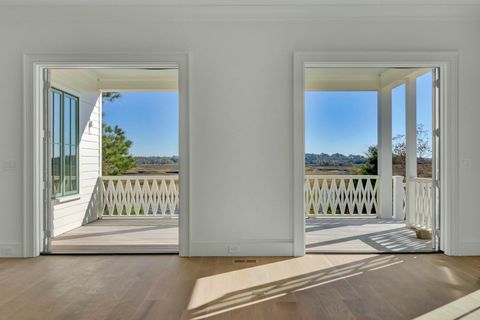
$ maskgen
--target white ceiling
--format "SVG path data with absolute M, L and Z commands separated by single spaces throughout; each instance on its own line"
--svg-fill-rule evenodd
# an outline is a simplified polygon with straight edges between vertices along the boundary
M 334 67 L 328 68 L 320 68 L 310 67 L 305 69 L 305 74 L 307 79 L 345 79 L 349 80 L 356 79 L 368 79 L 375 78 L 379 77 L 382 73 L 389 69 L 387 68 L 358 68 L 360 67 L 353 68 L 338 68 Z
M 177 69 L 112 69 L 84 69 L 91 73 L 95 77 L 99 80 L 161 80 L 176 80 L 178 73 Z
M 96 88 L 100 90 L 111 91 L 111 90 L 126 91 L 149 90 L 156 91 L 178 91 L 178 69 L 93 69 L 84 68 L 86 69 L 54 69 L 51 75 L 62 75 L 71 78 L 84 79 L 90 83 Z
M 171 6 L 279 6 L 293 6 L 316 5 L 340 6 L 345 5 L 400 5 L 480 5 L 480 0 L 0 0 L 0 5 L 31 5 L 35 6 L 54 5 L 123 5 L 140 6 L 144 5 Z
M 305 91 L 375 91 L 387 85 L 395 83 L 409 75 L 420 72 L 426 72 L 431 69 L 415 68 L 373 68 L 365 67 L 347 68 L 325 67 L 321 68 L 311 67 L 307 67 L 304 72 L 305 80 Z

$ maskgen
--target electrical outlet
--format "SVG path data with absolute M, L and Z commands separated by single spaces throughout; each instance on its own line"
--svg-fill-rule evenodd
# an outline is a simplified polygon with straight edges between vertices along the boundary
M 228 248 L 228 252 L 231 253 L 239 253 L 240 251 L 240 246 L 238 245 L 229 245 Z

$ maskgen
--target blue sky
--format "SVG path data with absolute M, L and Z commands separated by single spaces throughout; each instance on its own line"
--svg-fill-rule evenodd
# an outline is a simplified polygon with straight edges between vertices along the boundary
M 364 154 L 369 146 L 377 144 L 377 92 L 305 92 L 305 153 L 321 153 Z M 122 98 L 111 103 L 106 101 L 103 106 L 104 117 L 103 122 L 112 126 L 118 125 L 126 131 L 127 138 L 134 142 L 130 152 L 134 155 L 147 156 L 167 156 L 178 155 L 178 134 L 179 126 L 178 103 L 178 92 L 122 92 Z M 417 78 L 417 122 L 424 124 L 430 135 L 431 121 L 431 72 Z M 401 85 L 392 91 L 392 135 L 405 134 L 405 86 Z
M 138 156 L 167 156 L 178 155 L 178 137 L 179 125 L 178 102 L 178 92 L 122 92 L 122 97 L 112 102 L 104 102 L 103 107 L 103 122 L 111 126 L 118 125 L 125 131 L 127 138 L 133 141 L 133 145 L 131 149 L 131 154 Z
M 377 92 L 305 92 L 305 153 L 318 153 L 364 154 L 367 150 L 369 145 L 377 145 Z M 422 123 L 429 132 L 429 139 L 431 142 L 431 105 L 432 101 L 431 92 L 432 75 L 431 72 L 417 78 L 417 123 Z M 392 135 L 405 134 L 405 84 L 395 88 L 392 92 Z

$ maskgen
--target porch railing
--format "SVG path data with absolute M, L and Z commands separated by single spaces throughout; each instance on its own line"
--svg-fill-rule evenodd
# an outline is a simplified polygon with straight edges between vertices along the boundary
M 169 175 L 167 176 L 104 176 L 99 179 L 98 184 L 99 208 L 98 217 L 178 217 L 179 211 L 179 182 L 178 175 Z M 379 176 L 373 175 L 305 175 L 304 188 L 305 215 L 311 217 L 374 217 L 378 214 L 379 192 L 378 188 Z M 421 229 L 431 229 L 432 221 L 432 184 L 431 179 L 423 178 L 414 178 L 409 180 L 415 191 L 415 203 L 413 215 L 406 214 L 407 219 L 414 219 L 408 224 Z M 393 197 L 401 201 L 402 211 L 408 210 L 405 201 L 405 192 L 402 190 L 398 197 Z M 398 180 L 402 189 L 406 186 L 402 181 Z
M 361 217 L 376 216 L 378 211 L 378 202 L 379 198 L 378 187 L 378 176 L 374 175 L 306 175 L 304 187 L 305 215 L 313 217 L 331 217 L 352 216 Z
M 101 217 L 177 217 L 179 212 L 178 175 L 170 175 L 168 176 L 104 176 L 99 179 L 100 206 L 98 215 Z
M 410 225 L 418 229 L 431 230 L 432 226 L 432 216 L 433 212 L 432 199 L 432 179 L 426 178 L 413 178 L 409 180 L 409 181 L 414 189 L 415 197 L 415 208 L 414 221 L 410 221 Z

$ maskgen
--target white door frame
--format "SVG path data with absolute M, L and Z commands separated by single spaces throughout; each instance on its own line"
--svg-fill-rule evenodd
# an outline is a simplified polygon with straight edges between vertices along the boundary
M 180 195 L 179 235 L 181 256 L 190 256 L 190 232 L 189 161 L 189 53 L 152 53 L 138 54 L 100 53 L 98 54 L 24 54 L 23 113 L 23 169 L 22 193 L 23 199 L 23 257 L 36 257 L 42 252 L 43 238 L 43 181 L 42 168 L 43 162 L 42 137 L 43 133 L 42 86 L 44 69 L 55 68 L 143 68 L 178 67 L 179 77 L 179 123 Z
M 440 68 L 440 146 L 442 152 L 440 156 L 441 167 L 440 194 L 440 235 L 440 249 L 448 255 L 458 255 L 459 233 L 459 206 L 458 181 L 459 177 L 458 164 L 458 52 L 358 52 L 352 51 L 350 52 L 294 52 L 294 101 L 293 124 L 293 149 L 294 153 L 293 170 L 293 222 L 294 256 L 301 256 L 305 254 L 304 184 L 304 67 L 312 66 L 323 67 L 411 67 Z

